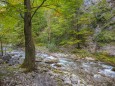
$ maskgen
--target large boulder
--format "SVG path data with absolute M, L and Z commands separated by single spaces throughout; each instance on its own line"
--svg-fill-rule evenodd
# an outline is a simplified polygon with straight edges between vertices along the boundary
M 3 61 L 7 62 L 7 64 L 12 57 L 10 56 L 12 55 L 7 54 L 3 56 L 2 57 Z

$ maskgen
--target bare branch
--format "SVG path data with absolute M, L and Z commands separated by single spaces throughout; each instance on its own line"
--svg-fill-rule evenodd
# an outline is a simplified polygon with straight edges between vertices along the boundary
M 53 6 L 57 7 L 56 6 L 56 5 L 51 4 L 49 5 L 42 5 L 41 7 Z M 33 7 L 30 9 L 34 9 L 38 7 Z
M 55 6 L 56 8 L 56 5 L 49 4 L 51 5 L 44 5 L 40 6 L 43 7 L 47 8 L 52 9 L 57 12 L 60 13 L 57 9 L 50 7 L 51 6 Z M 34 9 L 38 7 L 33 7 L 30 9 Z
M 46 0 L 42 0 L 44 1 L 37 7 L 32 15 L 31 19 L 31 21 L 33 17 L 36 13 L 39 8 L 43 6 L 42 5 L 46 2 Z

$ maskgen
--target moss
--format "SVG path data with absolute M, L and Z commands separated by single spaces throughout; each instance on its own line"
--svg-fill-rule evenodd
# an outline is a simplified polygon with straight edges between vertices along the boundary
M 54 71 L 52 72 L 57 73 L 63 74 L 63 72 L 57 69 L 52 70 Z
M 57 82 L 58 86 L 64 86 L 63 83 L 63 82 L 60 78 L 56 77 L 58 78 L 55 78 L 56 82 Z
M 78 57 L 83 58 L 88 57 L 92 57 L 92 54 L 86 50 L 82 49 L 75 49 L 71 52 L 77 55 Z
M 6 75 L 7 74 L 1 73 L 0 74 L 0 79 Z
M 31 72 L 35 70 L 36 70 L 35 65 L 36 64 L 32 64 L 32 61 L 30 65 L 28 62 L 24 62 L 20 67 L 20 68 L 24 68 L 26 70 L 23 72 L 28 73 L 26 72 Z
M 89 57 L 93 57 L 97 60 L 105 62 L 111 65 L 115 66 L 115 56 L 110 56 L 107 52 L 95 53 L 91 54 L 91 53 L 85 50 L 79 49 L 75 49 L 77 50 L 73 50 L 73 54 L 74 52 L 77 56 L 78 57 L 82 58 Z

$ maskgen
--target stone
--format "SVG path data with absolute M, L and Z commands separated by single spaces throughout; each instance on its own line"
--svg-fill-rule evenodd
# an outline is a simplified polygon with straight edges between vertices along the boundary
M 3 61 L 7 62 L 8 64 L 8 61 L 12 58 L 9 54 L 5 54 L 7 55 L 2 56 Z
M 64 79 L 64 83 L 67 84 L 71 84 L 71 81 L 69 77 L 67 77 Z
M 8 62 L 9 65 L 13 65 L 21 63 L 18 61 L 20 61 L 20 57 L 16 56 L 12 56 L 12 57 Z
M 99 79 L 100 81 L 101 75 L 99 74 L 95 74 L 94 77 L 94 79 L 98 81 Z
M 65 84 L 72 84 L 71 79 L 69 74 L 67 74 L 62 77 L 62 78 Z
M 19 55 L 19 57 L 23 57 L 23 55 Z
M 113 67 L 112 70 L 113 71 L 115 72 L 115 67 Z
M 14 57 L 16 58 L 11 58 L 8 63 L 9 65 L 13 65 L 21 63 L 19 61 L 19 57 Z
M 45 57 L 44 62 L 50 64 L 57 63 L 59 60 L 55 58 L 51 59 L 50 58 L 46 58 Z
M 46 60 L 45 63 L 51 64 L 59 62 L 56 60 Z
M 77 82 L 79 79 L 79 77 L 78 77 L 74 74 L 71 75 L 71 80 L 72 84 L 77 84 L 79 82 Z
M 37 57 L 35 61 L 38 62 L 42 62 L 43 60 L 43 58 Z
M 88 60 L 92 60 L 92 61 L 96 59 L 92 58 L 93 57 L 87 57 L 84 59 Z
M 53 65 L 57 67 L 62 67 L 62 64 L 61 63 L 57 63 Z

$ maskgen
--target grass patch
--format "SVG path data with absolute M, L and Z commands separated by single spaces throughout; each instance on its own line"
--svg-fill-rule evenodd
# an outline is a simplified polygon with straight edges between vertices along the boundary
M 94 56 L 96 59 L 107 63 L 111 65 L 115 66 L 115 56 L 111 56 L 106 53 L 95 53 Z
M 92 57 L 92 54 L 86 50 L 82 49 L 76 49 L 71 52 L 75 54 L 79 57 L 82 58 L 88 57 Z
M 53 72 L 59 74 L 63 74 L 63 71 L 57 70 L 59 69 L 54 69 Z
M 94 57 L 95 59 L 109 64 L 115 66 L 115 56 L 111 56 L 107 53 L 106 52 L 94 53 L 93 54 L 87 51 L 88 50 L 80 49 L 76 49 L 71 52 L 77 55 L 77 56 L 81 58 L 90 57 Z
M 53 43 L 49 44 L 46 45 L 48 46 L 46 46 L 50 52 L 55 52 L 59 51 L 58 47 Z

